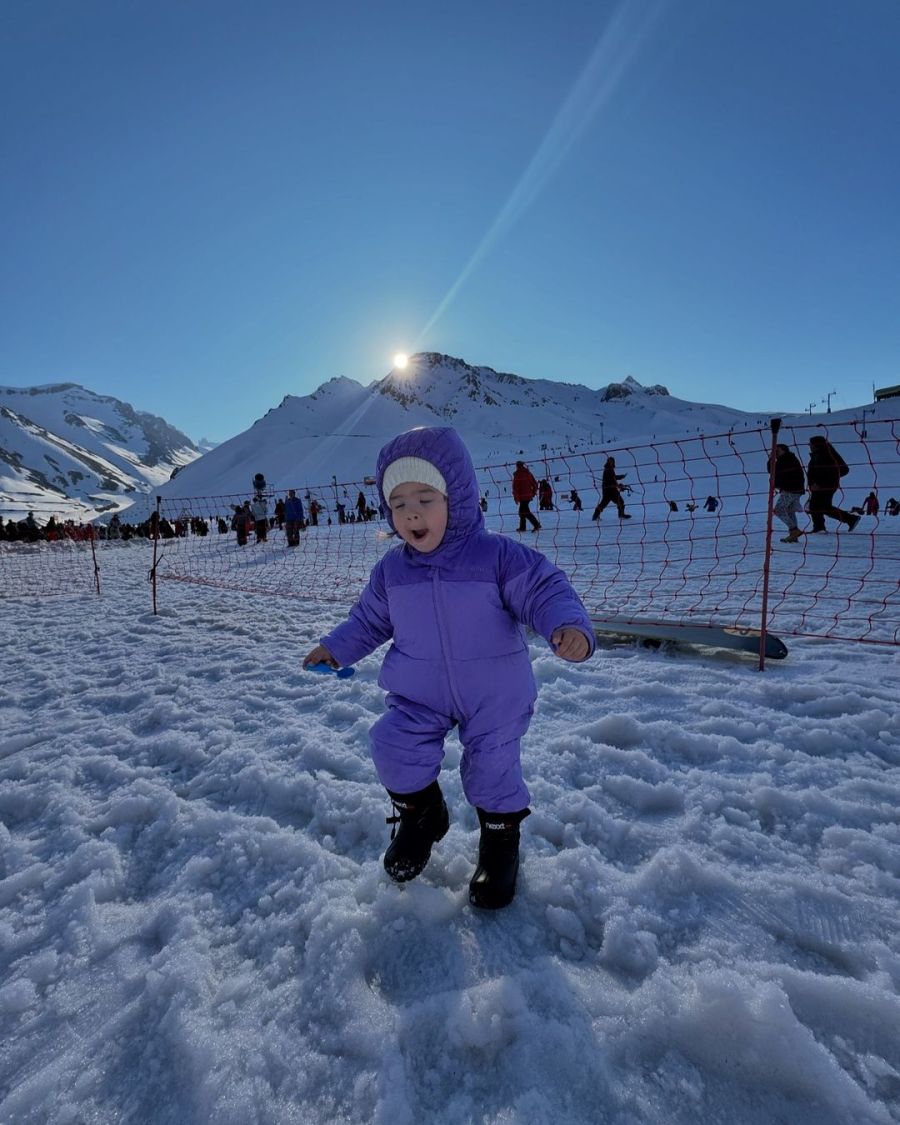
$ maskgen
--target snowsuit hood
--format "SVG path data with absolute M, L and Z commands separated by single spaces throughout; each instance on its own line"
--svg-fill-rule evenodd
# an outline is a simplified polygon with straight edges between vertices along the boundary
M 448 522 L 443 541 L 434 551 L 418 556 L 422 562 L 442 562 L 464 541 L 484 526 L 477 481 L 471 456 L 458 433 L 452 427 L 419 427 L 400 434 L 385 445 L 378 455 L 376 475 L 379 496 L 388 522 L 392 530 L 396 531 L 387 498 L 383 491 L 384 474 L 389 465 L 400 458 L 415 457 L 429 462 L 441 473 L 447 484 Z

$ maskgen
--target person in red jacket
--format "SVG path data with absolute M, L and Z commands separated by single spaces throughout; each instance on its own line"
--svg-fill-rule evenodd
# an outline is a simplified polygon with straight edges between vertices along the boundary
M 530 522 L 534 531 L 541 530 L 541 525 L 530 509 L 530 503 L 538 493 L 538 484 L 536 479 L 523 461 L 517 461 L 512 483 L 514 501 L 519 505 L 519 524 L 518 531 L 523 533 L 526 529 L 526 521 Z

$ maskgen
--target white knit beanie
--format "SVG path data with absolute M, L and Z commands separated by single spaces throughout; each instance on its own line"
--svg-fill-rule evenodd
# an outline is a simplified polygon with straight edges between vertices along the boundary
M 392 491 L 401 484 L 415 482 L 430 486 L 444 495 L 448 495 L 446 480 L 437 468 L 426 459 L 415 457 L 402 457 L 390 463 L 385 470 L 382 479 L 382 491 L 385 499 L 389 501 Z

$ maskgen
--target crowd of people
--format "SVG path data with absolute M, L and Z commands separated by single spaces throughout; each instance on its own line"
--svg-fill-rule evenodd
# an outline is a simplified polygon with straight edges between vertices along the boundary
M 0 542 L 27 543 L 72 541 L 76 542 L 128 540 L 133 539 L 152 539 L 156 529 L 160 538 L 179 538 L 189 534 L 204 535 L 209 534 L 209 524 L 201 517 L 183 515 L 173 521 L 163 518 L 157 520 L 155 513 L 146 520 L 135 523 L 123 521 L 117 513 L 106 523 L 99 520 L 87 523 L 72 519 L 62 520 L 52 515 L 44 525 L 40 525 L 31 511 L 24 520 L 16 521 L 10 518 L 4 523 L 0 518 Z
M 38 524 L 33 511 L 29 511 L 25 519 L 16 521 L 10 517 L 5 523 L 0 518 L 0 542 L 23 543 L 70 541 L 86 541 L 97 535 L 92 525 L 70 519 L 58 520 L 54 515 L 42 526 Z
M 332 509 L 307 490 L 302 497 L 293 488 L 274 500 L 270 511 L 270 499 L 259 489 L 252 498 L 234 505 L 228 515 L 197 516 L 186 510 L 171 519 L 153 513 L 147 520 L 134 523 L 123 521 L 117 513 L 107 521 L 88 523 L 53 516 L 41 527 L 31 510 L 23 520 L 0 520 L 0 542 L 85 541 L 93 537 L 100 540 L 169 539 L 208 535 L 213 526 L 221 536 L 234 531 L 238 546 L 267 542 L 271 530 L 283 531 L 288 548 L 299 547 L 301 533 L 312 527 L 361 523 L 385 519 L 384 509 L 359 489 L 354 503 L 346 488 L 340 500 L 336 489 Z M 804 534 L 825 533 L 827 518 L 854 530 L 862 516 L 878 516 L 882 506 L 873 488 L 861 503 L 846 510 L 836 507 L 833 500 L 849 468 L 840 453 L 824 436 L 814 434 L 809 443 L 809 458 L 805 467 L 787 444 L 779 444 L 767 467 L 773 475 L 777 497 L 772 511 L 789 529 L 782 542 L 797 543 Z M 557 498 L 570 503 L 572 512 L 583 512 L 582 496 L 574 485 L 557 497 L 550 475 L 537 479 L 525 461 L 517 461 L 510 483 L 513 502 L 517 508 L 519 533 L 540 531 L 543 525 L 530 507 L 537 500 L 539 513 L 558 512 Z M 624 497 L 633 490 L 626 482 L 627 473 L 618 473 L 614 456 L 606 457 L 597 501 L 590 518 L 597 523 L 610 505 L 622 521 L 631 519 Z M 701 510 L 714 515 L 722 505 L 718 496 L 708 495 Z M 900 501 L 892 496 L 884 505 L 885 516 L 900 516 Z M 808 532 L 801 531 L 797 516 L 806 510 L 812 522 Z M 690 499 L 683 505 L 690 515 L 701 509 L 700 502 Z M 488 492 L 478 494 L 482 513 L 489 510 Z M 676 499 L 663 499 L 670 514 L 680 511 Z

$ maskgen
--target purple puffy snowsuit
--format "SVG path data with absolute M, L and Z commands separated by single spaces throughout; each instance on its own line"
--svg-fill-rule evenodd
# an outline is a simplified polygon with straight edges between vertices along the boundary
M 563 572 L 534 550 L 484 529 L 478 486 L 471 458 L 459 435 L 452 428 L 418 428 L 392 439 L 378 455 L 377 482 L 389 523 L 393 524 L 382 484 L 385 469 L 400 457 L 420 457 L 439 469 L 448 485 L 448 524 L 440 546 L 425 554 L 404 543 L 384 556 L 373 568 L 368 584 L 347 620 L 320 641 L 341 665 L 351 665 L 391 639 L 378 682 L 387 692 L 387 710 L 371 729 L 372 754 L 382 784 L 394 793 L 411 793 L 423 789 L 439 776 L 446 733 L 458 723 L 463 752 L 460 775 L 468 802 L 489 812 L 510 812 L 524 809 L 530 802 L 520 765 L 520 739 L 528 728 L 537 691 L 524 634 L 524 623 L 549 640 L 555 629 L 573 625 L 583 632 L 594 651 L 594 636 L 587 613 Z

